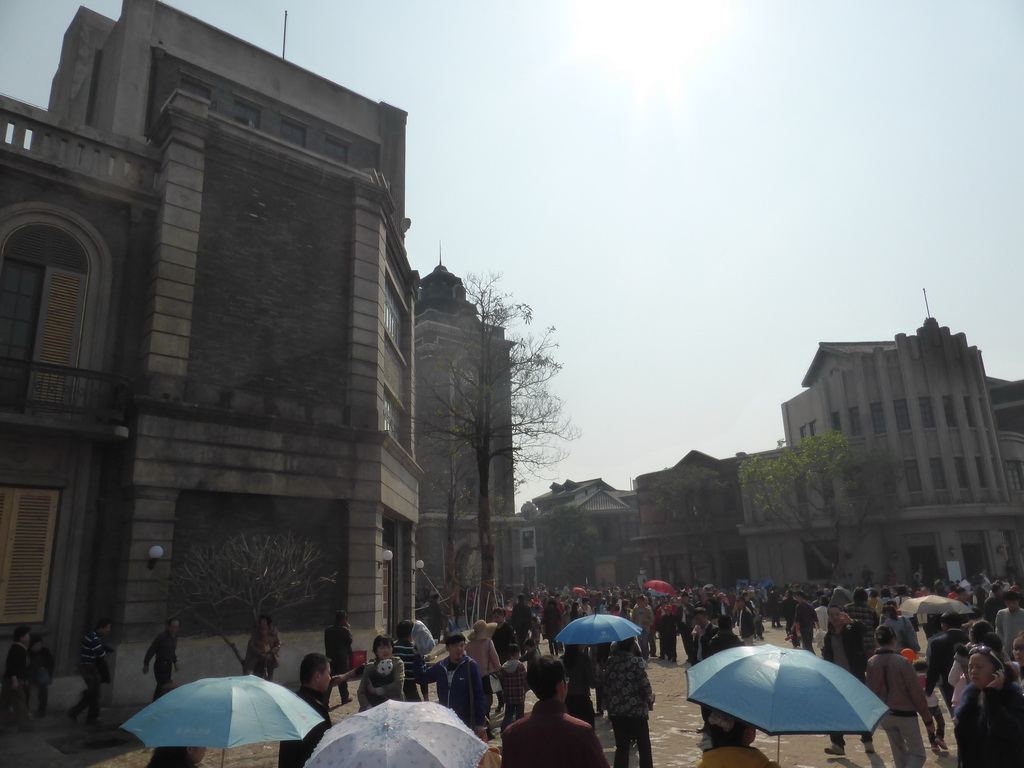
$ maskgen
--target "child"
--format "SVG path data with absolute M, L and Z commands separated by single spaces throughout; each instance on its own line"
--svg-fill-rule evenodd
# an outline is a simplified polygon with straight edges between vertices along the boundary
M 38 634 L 33 634 L 30 639 L 29 654 L 29 675 L 28 680 L 29 686 L 26 692 L 26 704 L 28 704 L 28 693 L 31 689 L 36 691 L 38 700 L 37 711 L 37 716 L 41 718 L 46 716 L 48 703 L 48 691 L 53 679 L 54 663 L 54 658 L 50 650 L 43 645 L 43 636 Z
M 533 638 L 529 638 L 524 641 L 522 650 L 523 652 L 519 659 L 521 663 L 526 664 L 540 657 L 540 653 L 536 646 L 536 642 Z
M 498 672 L 498 676 L 504 696 L 505 706 L 505 713 L 500 728 L 502 735 L 510 724 L 524 717 L 525 699 L 527 685 L 526 674 L 526 664 L 519 660 L 519 646 L 512 642 L 508 647 L 508 653 L 509 659 L 501 667 Z
M 941 752 L 948 752 L 948 748 L 944 740 L 944 731 L 945 727 L 943 715 L 936 694 L 926 695 L 927 705 L 935 723 L 935 730 L 928 735 L 932 751 L 937 754 Z M 913 662 L 913 667 L 918 673 L 919 681 L 922 688 L 926 688 L 926 675 L 928 667 L 927 659 L 920 658 Z

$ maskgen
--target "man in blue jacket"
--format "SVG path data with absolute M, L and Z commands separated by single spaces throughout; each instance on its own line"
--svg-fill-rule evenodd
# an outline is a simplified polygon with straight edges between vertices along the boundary
M 466 638 L 460 633 L 455 633 L 448 636 L 445 641 L 448 658 L 426 667 L 416 675 L 417 683 L 437 683 L 437 702 L 452 709 L 462 721 L 476 733 L 482 740 L 486 741 L 486 724 L 485 701 L 481 676 L 477 663 L 465 654 Z

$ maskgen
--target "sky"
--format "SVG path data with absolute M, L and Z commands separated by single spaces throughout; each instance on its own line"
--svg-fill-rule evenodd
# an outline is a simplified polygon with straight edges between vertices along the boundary
M 926 316 L 923 288 L 933 316 L 982 350 L 989 376 L 1024 379 L 1021 298 L 1024 259 L 1024 2 L 929 0 L 724 0 L 697 2 L 682 0 L 519 0 L 513 3 L 435 0 L 168 0 L 170 5 L 258 46 L 280 54 L 284 11 L 288 11 L 287 59 L 358 93 L 407 110 L 407 255 L 423 276 L 437 264 L 439 248 L 446 268 L 458 275 L 500 273 L 506 290 L 534 308 L 534 328 L 555 327 L 563 369 L 552 385 L 582 436 L 565 446 L 569 457 L 519 489 L 517 506 L 557 482 L 598 477 L 624 490 L 637 475 L 671 466 L 693 449 L 718 457 L 770 449 L 783 434 L 780 404 L 796 395 L 819 342 L 887 340 L 917 331 Z M 79 4 L 116 19 L 122 0 L 0 0 L 0 93 L 45 107 L 64 32 Z

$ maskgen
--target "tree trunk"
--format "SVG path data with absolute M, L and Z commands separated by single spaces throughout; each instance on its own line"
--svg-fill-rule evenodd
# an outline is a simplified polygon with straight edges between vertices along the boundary
M 476 603 L 479 611 L 478 618 L 488 618 L 491 610 L 495 605 L 494 599 L 496 562 L 495 557 L 495 547 L 491 527 L 491 508 L 489 494 L 489 485 L 490 463 L 489 456 L 478 457 L 478 476 L 479 480 L 478 497 L 478 534 L 480 550 L 481 570 L 480 588 Z
M 460 581 L 458 571 L 458 562 L 456 548 L 456 498 L 454 490 L 455 483 L 453 479 L 453 486 L 448 495 L 446 526 L 446 534 L 447 544 L 445 552 L 444 573 L 444 582 L 445 598 L 443 602 L 443 612 L 451 620 L 457 620 L 457 608 L 460 590 Z M 449 628 L 445 627 L 445 635 Z

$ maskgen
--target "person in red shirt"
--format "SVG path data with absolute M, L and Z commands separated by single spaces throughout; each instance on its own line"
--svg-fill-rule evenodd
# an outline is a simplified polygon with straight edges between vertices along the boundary
M 527 673 L 528 684 L 538 699 L 530 715 L 509 725 L 503 735 L 502 768 L 609 768 L 603 749 L 594 729 L 585 722 L 569 715 L 564 701 L 567 694 L 566 671 L 561 660 L 551 655 L 545 655 L 530 664 Z

